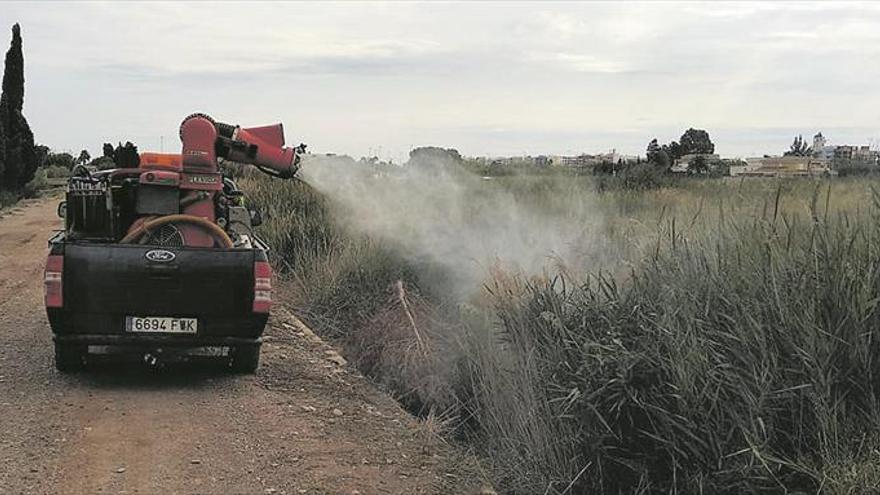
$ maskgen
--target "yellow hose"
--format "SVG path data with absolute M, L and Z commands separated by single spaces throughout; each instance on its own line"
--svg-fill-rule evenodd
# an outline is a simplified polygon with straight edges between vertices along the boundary
M 124 237 L 119 243 L 132 243 L 148 232 L 169 223 L 176 222 L 193 224 L 203 228 L 209 232 L 223 247 L 228 249 L 233 247 L 233 242 L 229 236 L 224 230 L 214 223 L 204 218 L 191 215 L 181 214 L 173 214 L 146 221 Z

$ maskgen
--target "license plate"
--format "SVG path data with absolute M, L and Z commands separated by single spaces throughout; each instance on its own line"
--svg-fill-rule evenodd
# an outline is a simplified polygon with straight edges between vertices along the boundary
M 126 331 L 131 332 L 154 333 L 174 333 L 193 334 L 197 333 L 197 318 L 155 317 L 146 317 L 128 316 L 126 319 Z

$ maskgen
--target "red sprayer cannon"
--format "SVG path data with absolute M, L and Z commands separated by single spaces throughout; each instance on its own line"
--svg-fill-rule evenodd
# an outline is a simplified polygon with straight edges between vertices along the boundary
M 282 124 L 251 128 L 245 128 L 217 122 L 205 114 L 194 114 L 185 118 L 180 127 L 182 154 L 141 153 L 140 158 L 137 199 L 137 213 L 144 215 L 133 221 L 121 243 L 135 242 L 164 228 L 167 234 L 171 230 L 167 226 L 171 225 L 179 232 L 183 245 L 209 247 L 216 244 L 230 248 L 234 243 L 224 228 L 231 226 L 228 209 L 240 195 L 229 180 L 225 181 L 218 169 L 218 158 L 254 166 L 268 174 L 283 178 L 290 178 L 295 174 L 304 146 L 285 148 Z M 128 174 L 124 169 L 120 169 L 120 174 Z

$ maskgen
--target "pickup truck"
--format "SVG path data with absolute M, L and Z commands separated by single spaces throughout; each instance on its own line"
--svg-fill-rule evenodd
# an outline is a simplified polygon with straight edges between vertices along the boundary
M 233 371 L 253 373 L 258 367 L 262 333 L 267 322 L 272 299 L 271 268 L 267 258 L 268 248 L 253 229 L 261 223 L 259 210 L 246 206 L 244 195 L 231 178 L 220 171 L 220 160 L 252 166 L 276 178 L 289 179 L 296 173 L 305 145 L 285 148 L 282 124 L 249 128 L 220 123 L 203 114 L 191 114 L 180 125 L 181 154 L 130 153 L 114 157 L 118 168 L 96 172 L 79 165 L 69 179 L 65 200 L 59 207 L 59 215 L 65 219 L 65 228 L 51 236 L 45 274 L 45 304 L 54 339 L 56 368 L 64 373 L 84 368 L 92 354 L 124 352 L 138 354 L 149 366 L 180 356 L 207 355 L 224 359 Z
M 259 241 L 257 247 L 228 249 L 183 247 L 171 248 L 122 244 L 86 242 L 67 239 L 65 232 L 58 232 L 49 241 L 49 252 L 45 274 L 47 315 L 54 337 L 56 369 L 63 372 L 81 370 L 85 365 L 90 351 L 137 354 L 152 366 L 161 360 L 199 354 L 226 359 L 232 371 L 245 373 L 255 372 L 258 366 L 261 341 L 269 310 L 270 269 L 265 246 Z

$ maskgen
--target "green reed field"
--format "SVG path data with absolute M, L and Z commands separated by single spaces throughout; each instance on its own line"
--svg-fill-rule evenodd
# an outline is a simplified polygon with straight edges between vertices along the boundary
M 350 218 L 351 208 L 303 183 L 281 182 L 251 175 L 239 180 L 252 202 L 262 207 L 266 221 L 260 232 L 274 248 L 274 261 L 285 279 L 283 295 L 309 324 L 345 347 L 348 357 L 439 433 L 480 453 L 500 493 L 868 493 L 880 491 L 880 199 L 876 180 L 683 179 L 657 189 L 643 190 L 598 186 L 592 177 L 549 175 L 456 181 L 466 200 L 467 219 L 498 218 L 496 195 L 565 234 L 565 252 L 549 253 L 542 268 L 506 265 L 504 258 L 474 266 L 481 283 L 463 293 L 441 258 L 419 256 L 406 241 L 359 230 Z M 373 189 L 394 178 L 371 176 Z

